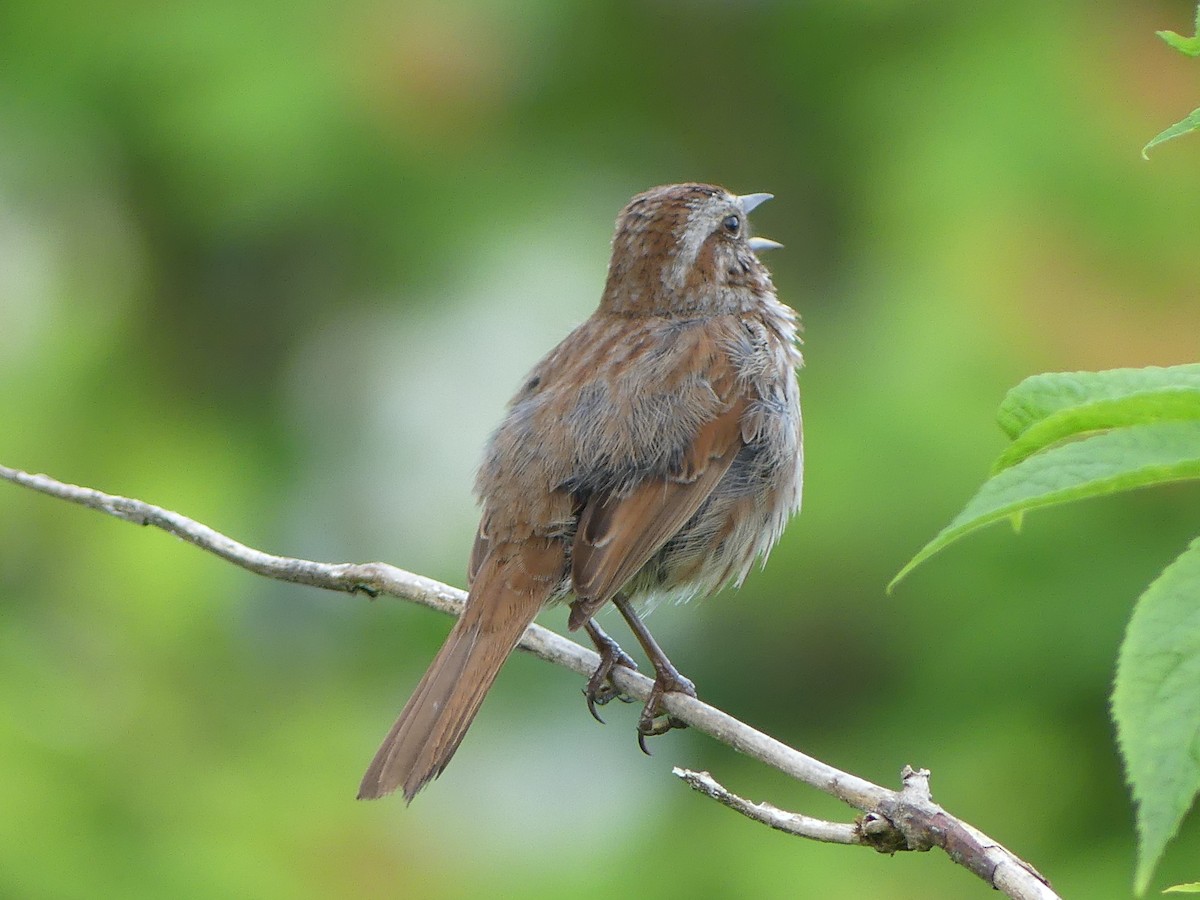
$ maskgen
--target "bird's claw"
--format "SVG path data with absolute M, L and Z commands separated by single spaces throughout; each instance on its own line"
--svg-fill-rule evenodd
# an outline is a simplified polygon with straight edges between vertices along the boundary
M 596 707 L 605 705 L 615 698 L 625 702 L 632 702 L 632 699 L 621 693 L 611 679 L 612 670 L 617 665 L 623 666 L 633 671 L 637 671 L 637 664 L 610 638 L 605 637 L 604 641 L 596 641 L 600 657 L 600 663 L 589 679 L 583 691 L 590 714 L 603 725 L 604 721 L 597 712 Z
M 646 738 L 663 734 L 673 729 L 686 728 L 687 724 L 663 710 L 663 699 L 668 692 L 682 693 L 693 698 L 697 696 L 694 683 L 672 668 L 668 670 L 659 669 L 650 696 L 641 713 L 637 726 L 639 748 L 647 755 L 652 755 L 646 744 Z

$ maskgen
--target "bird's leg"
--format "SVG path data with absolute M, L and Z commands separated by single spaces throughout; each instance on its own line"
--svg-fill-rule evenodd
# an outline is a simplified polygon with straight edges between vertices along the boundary
M 669 692 L 678 692 L 696 698 L 696 692 L 694 684 L 678 672 L 624 596 L 618 595 L 613 598 L 613 602 L 627 622 L 655 669 L 656 676 L 652 692 L 638 720 L 639 745 L 645 754 L 650 755 L 645 743 L 645 737 L 662 734 L 674 728 L 685 728 L 686 724 L 663 711 L 662 702 L 664 695 Z
M 589 619 L 584 627 L 600 655 L 600 662 L 584 689 L 589 711 L 595 719 L 603 724 L 603 720 L 597 713 L 596 706 L 606 704 L 615 697 L 628 702 L 629 698 L 621 694 L 610 678 L 613 667 L 620 665 L 636 671 L 638 666 L 620 647 L 615 640 L 605 633 L 593 619 Z

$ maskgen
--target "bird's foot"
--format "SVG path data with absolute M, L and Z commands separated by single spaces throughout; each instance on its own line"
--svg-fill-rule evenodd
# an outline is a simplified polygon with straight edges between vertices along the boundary
M 599 716 L 596 707 L 604 705 L 614 699 L 630 703 L 632 699 L 621 693 L 612 680 L 611 675 L 615 666 L 623 666 L 636 672 L 637 666 L 633 659 L 621 649 L 615 641 L 590 621 L 587 630 L 600 655 L 600 663 L 589 679 L 583 691 L 587 701 L 588 710 L 595 719 L 603 724 L 604 720 Z
M 639 748 L 647 755 L 651 755 L 646 743 L 646 737 L 664 734 L 673 729 L 687 727 L 686 723 L 664 711 L 663 700 L 667 693 L 675 692 L 684 694 L 693 698 L 697 696 L 693 682 L 682 676 L 670 663 L 657 667 L 655 682 L 649 698 L 639 718 L 637 727 Z

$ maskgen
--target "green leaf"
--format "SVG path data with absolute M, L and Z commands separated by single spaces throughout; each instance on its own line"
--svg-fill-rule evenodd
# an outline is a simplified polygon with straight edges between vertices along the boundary
M 1058 413 L 1107 401 L 1119 401 L 1145 394 L 1179 391 L 1200 391 L 1200 363 L 1168 367 L 1126 368 L 1095 372 L 1046 373 L 1029 377 L 1010 390 L 1002 402 L 997 415 L 1000 425 L 1013 440 L 1032 426 Z
M 1193 131 L 1200 129 L 1200 107 L 1191 112 L 1188 116 L 1165 129 L 1153 138 L 1143 147 L 1141 152 L 1144 159 L 1149 159 L 1148 151 L 1155 146 Z
M 992 470 L 994 474 L 1019 462 L 1035 453 L 1066 439 L 1109 429 L 1147 423 L 1178 420 L 1200 420 L 1200 389 L 1192 391 L 1167 391 L 1128 398 L 1120 401 L 1104 401 L 1064 411 L 1046 419 L 1029 429 L 1003 452 L 994 464 Z
M 1096 431 L 1156 421 L 1200 419 L 1200 365 L 1193 364 L 1168 368 L 1122 369 L 1098 372 L 1052 373 L 1030 377 L 1010 391 L 1001 405 L 997 416 L 1001 426 L 1014 440 L 993 466 L 993 474 L 1061 441 Z
M 1189 37 L 1182 36 L 1170 30 L 1162 30 L 1155 33 L 1173 48 L 1193 57 L 1200 56 L 1200 37 L 1195 36 Z
M 1165 889 L 1162 893 L 1200 893 L 1200 882 L 1192 882 L 1194 883 L 1181 884 L 1172 886 Z
M 1138 600 L 1121 647 L 1111 707 L 1127 775 L 1136 802 L 1139 845 L 1134 890 L 1143 893 L 1164 850 L 1200 790 L 1200 538 L 1195 539 L 1181 555 L 1165 569 Z
M 887 587 L 889 591 L 916 566 L 961 536 L 991 523 L 1030 510 L 1149 485 L 1200 477 L 1200 420 L 1158 422 L 1122 428 L 1057 446 L 1029 457 L 989 478 L 953 521 L 911 559 Z
M 1172 31 L 1157 31 L 1156 34 L 1170 46 L 1190 56 L 1200 56 L 1200 4 L 1198 2 L 1195 22 L 1194 35 L 1190 37 L 1184 37 Z

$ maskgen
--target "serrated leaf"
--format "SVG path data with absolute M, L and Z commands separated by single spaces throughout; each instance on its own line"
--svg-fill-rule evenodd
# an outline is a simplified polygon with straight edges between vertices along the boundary
M 1200 107 L 1191 112 L 1188 116 L 1165 129 L 1149 141 L 1142 149 L 1141 153 L 1144 159 L 1149 159 L 1148 152 L 1153 147 L 1196 130 L 1200 129 Z
M 1163 893 L 1200 893 L 1200 881 L 1191 883 L 1175 885 L 1164 889 Z
M 1134 890 L 1142 894 L 1164 850 L 1200 790 L 1200 538 L 1195 539 L 1181 555 L 1165 569 L 1138 600 L 1121 647 L 1112 702 L 1120 749 L 1137 808 L 1138 854 Z
M 1057 413 L 1106 401 L 1118 401 L 1144 394 L 1177 391 L 1200 391 L 1200 363 L 1168 367 L 1125 368 L 1094 372 L 1089 371 L 1039 374 L 1025 379 L 1009 391 L 1002 402 L 997 414 L 999 425 L 1014 440 L 1031 427 Z
M 1160 483 L 1200 477 L 1200 420 L 1136 425 L 1088 437 L 1045 450 L 999 472 L 986 481 L 958 516 L 908 562 L 887 587 L 889 591 L 916 566 L 963 535 L 1011 515 L 1044 507 Z

